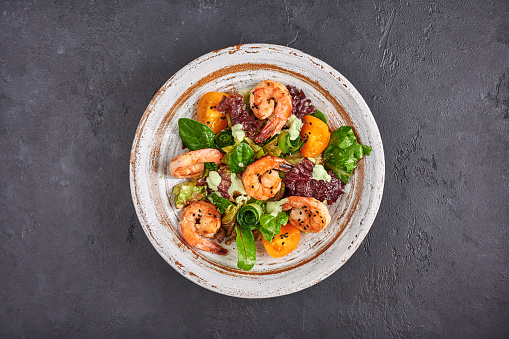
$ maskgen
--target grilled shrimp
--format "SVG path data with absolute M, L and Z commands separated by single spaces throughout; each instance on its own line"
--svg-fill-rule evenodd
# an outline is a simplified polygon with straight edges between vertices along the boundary
M 242 183 L 247 194 L 252 197 L 259 200 L 266 200 L 274 196 L 281 189 L 281 179 L 279 175 L 279 170 L 288 171 L 292 166 L 286 161 L 280 158 L 271 156 L 267 156 L 260 159 L 248 166 L 242 175 Z
M 287 88 L 282 84 L 278 82 L 269 80 L 266 80 L 261 82 L 252 89 L 250 97 L 250 106 L 255 116 L 260 119 L 270 119 L 256 138 L 255 140 L 258 144 L 270 137 L 273 137 L 285 124 L 292 113 L 293 103 L 292 98 Z
M 213 238 L 215 233 L 218 231 L 221 225 L 221 215 L 212 203 L 202 201 L 198 201 L 191 204 L 184 209 L 181 224 L 181 230 L 184 237 L 191 246 L 199 249 L 215 253 L 216 254 L 223 255 L 227 254 L 227 250 L 215 243 L 208 240 L 202 237 Z
M 177 178 L 196 178 L 203 174 L 204 170 L 204 163 L 209 162 L 213 162 L 217 165 L 219 165 L 223 156 L 222 152 L 216 149 L 208 148 L 209 149 L 204 149 L 188 152 L 177 156 L 171 160 L 169 167 L 171 175 Z
M 283 211 L 291 210 L 289 218 L 289 223 L 304 232 L 315 233 L 321 232 L 331 221 L 331 216 L 325 204 L 314 198 L 311 197 L 289 196 L 287 202 L 282 205 Z

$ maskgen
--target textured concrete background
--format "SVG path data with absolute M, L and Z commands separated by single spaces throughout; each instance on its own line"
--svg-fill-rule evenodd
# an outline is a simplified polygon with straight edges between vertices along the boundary
M 304 337 L 509 337 L 509 160 L 509 1 L 350 1 L 346 2 L 244 1 L 139 1 L 94 2 L 58 1 L 3 2 L 0 6 L 0 225 L 0 337 L 131 337 Z M 154 250 L 139 225 L 131 199 L 128 174 L 130 148 L 138 122 L 153 94 L 170 76 L 193 59 L 212 50 L 250 41 L 291 46 L 320 58 L 341 72 L 354 84 L 371 108 L 383 138 L 387 165 L 384 197 L 377 219 L 362 246 L 342 268 L 320 284 L 292 295 L 266 300 L 243 300 L 219 295 L 191 283 L 177 273 Z

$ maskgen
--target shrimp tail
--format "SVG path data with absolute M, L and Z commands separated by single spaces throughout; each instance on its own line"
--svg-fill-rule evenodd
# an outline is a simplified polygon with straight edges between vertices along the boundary
M 275 117 L 267 123 L 255 139 L 255 142 L 258 143 L 265 141 L 268 138 L 272 137 L 279 131 L 280 131 L 285 124 L 287 119 L 282 119 Z
M 201 239 L 203 240 L 196 244 L 196 248 L 214 253 L 215 254 L 222 255 L 226 255 L 229 251 L 225 249 L 219 245 L 205 239 Z
M 191 246 L 198 249 L 211 252 L 217 254 L 221 255 L 225 255 L 229 252 L 219 245 L 200 236 L 193 231 L 192 228 L 185 224 L 180 226 L 184 237 Z
M 289 164 L 291 163 L 284 162 L 280 164 L 279 165 L 278 169 L 284 172 L 287 172 L 293 168 L 293 165 Z
M 303 201 L 308 199 L 310 198 L 305 197 L 289 196 L 287 197 L 286 198 L 286 202 L 281 206 L 284 212 L 285 211 L 289 210 L 295 207 L 301 207 L 302 205 L 301 201 Z

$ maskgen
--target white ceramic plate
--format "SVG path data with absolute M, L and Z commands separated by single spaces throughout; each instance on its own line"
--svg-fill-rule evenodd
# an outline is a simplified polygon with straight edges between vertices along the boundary
M 345 263 L 361 243 L 373 223 L 381 201 L 384 181 L 384 156 L 381 138 L 373 116 L 362 97 L 347 79 L 329 65 L 309 55 L 294 49 L 282 46 L 262 44 L 248 44 L 230 47 L 209 53 L 188 64 L 169 79 L 153 98 L 140 121 L 132 147 L 130 163 L 130 183 L 133 200 L 141 224 L 147 236 L 157 251 L 171 266 L 188 279 L 212 291 L 237 297 L 260 298 L 279 296 L 299 291 L 317 283 L 329 276 Z M 176 209 L 171 190 L 175 184 L 182 181 L 171 177 L 167 171 L 169 161 L 175 156 L 184 152 L 178 133 L 177 120 L 183 117 L 196 118 L 196 109 L 200 96 L 209 91 L 227 91 L 251 88 L 264 79 L 271 79 L 303 89 L 314 105 L 327 115 L 332 131 L 343 125 L 353 126 L 361 143 L 372 147 L 372 153 L 360 161 L 346 188 L 345 194 L 334 205 L 329 206 L 332 221 L 323 232 L 316 234 L 303 234 L 296 250 L 283 258 L 275 259 L 269 256 L 263 248 L 263 244 L 258 244 L 257 263 L 250 272 L 242 271 L 236 267 L 237 253 L 234 242 L 226 247 L 229 251 L 228 256 L 220 256 L 191 248 L 181 236 L 179 223 L 183 211 Z

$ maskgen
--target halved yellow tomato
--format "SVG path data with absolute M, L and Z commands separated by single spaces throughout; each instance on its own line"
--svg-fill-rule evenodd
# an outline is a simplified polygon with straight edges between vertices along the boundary
M 315 157 L 322 153 L 328 145 L 330 139 L 330 135 L 329 129 L 327 124 L 321 120 L 313 116 L 309 115 L 305 115 L 303 118 L 305 122 L 301 130 L 301 135 L 303 139 L 307 139 L 307 141 L 304 145 L 300 151 L 305 157 Z
M 265 248 L 270 255 L 275 258 L 281 257 L 286 255 L 293 251 L 297 246 L 299 242 L 300 238 L 300 231 L 295 227 L 289 224 L 282 226 L 280 231 L 273 239 L 271 243 L 263 238 L 263 243 Z
M 215 134 L 227 127 L 227 121 L 226 114 L 222 113 L 217 110 L 217 107 L 224 96 L 230 97 L 228 94 L 220 92 L 208 92 L 203 95 L 199 101 L 197 111 L 197 120 L 201 123 L 205 124 L 212 129 Z

